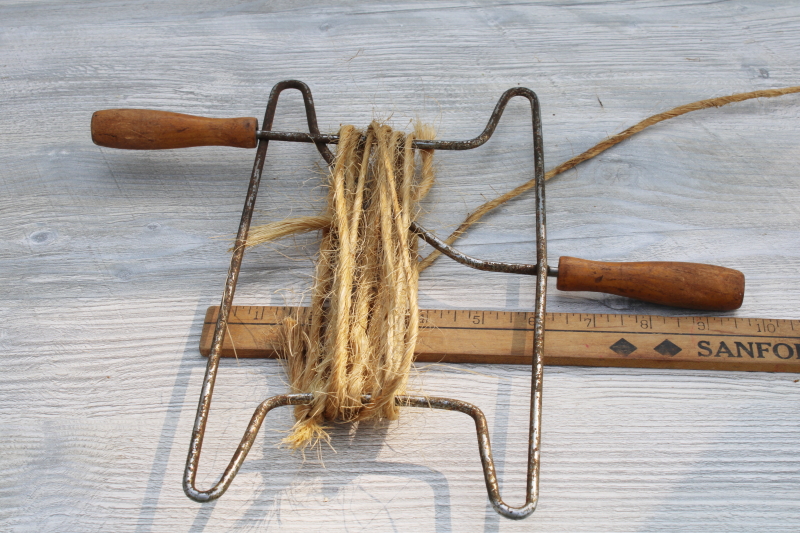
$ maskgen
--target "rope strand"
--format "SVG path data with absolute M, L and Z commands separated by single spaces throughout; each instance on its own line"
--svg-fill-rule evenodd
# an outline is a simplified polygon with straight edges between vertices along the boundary
M 649 127 L 661 122 L 692 112 L 757 98 L 770 98 L 800 92 L 800 85 L 788 88 L 764 90 L 736 94 L 703 100 L 679 106 L 668 111 L 657 114 L 647 118 L 627 129 L 602 141 L 593 147 L 579 155 L 570 159 L 547 172 L 545 176 L 546 181 L 594 157 Z M 529 190 L 535 186 L 535 178 L 502 195 L 491 200 L 481 205 L 462 222 L 445 240 L 447 244 L 451 245 L 457 240 L 473 225 L 494 209 Z M 420 265 L 420 271 L 426 270 L 441 254 L 437 249 L 424 258 Z

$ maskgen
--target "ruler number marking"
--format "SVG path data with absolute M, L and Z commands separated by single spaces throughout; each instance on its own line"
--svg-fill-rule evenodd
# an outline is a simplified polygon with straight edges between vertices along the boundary
M 757 331 L 760 333 L 765 332 L 773 333 L 777 330 L 775 324 L 769 323 L 764 323 L 762 320 L 762 324 L 756 324 Z M 764 326 L 762 330 L 762 325 Z

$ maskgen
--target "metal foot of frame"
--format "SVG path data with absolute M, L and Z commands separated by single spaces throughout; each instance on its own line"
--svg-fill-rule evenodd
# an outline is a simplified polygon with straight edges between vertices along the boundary
M 511 507 L 502 500 L 492 454 L 487 421 L 482 411 L 476 406 L 469 403 L 454 399 L 439 397 L 409 396 L 397 396 L 395 402 L 397 406 L 448 410 L 462 412 L 473 418 L 476 428 L 479 452 L 489 499 L 494 509 L 506 518 L 521 519 L 527 517 L 535 510 L 538 499 L 538 469 L 534 468 L 528 482 L 525 504 L 521 507 Z M 263 422 L 270 411 L 278 407 L 309 404 L 313 397 L 312 393 L 304 394 L 289 394 L 274 396 L 262 402 L 255 410 L 238 447 L 219 481 L 211 489 L 201 491 L 195 487 L 196 469 L 187 470 L 183 481 L 184 490 L 188 497 L 199 502 L 209 502 L 222 496 L 229 487 L 238 472 L 251 448 Z M 536 464 L 539 460 L 539 452 L 537 448 L 532 458 Z M 370 400 L 370 396 L 363 396 L 362 401 L 367 404 Z

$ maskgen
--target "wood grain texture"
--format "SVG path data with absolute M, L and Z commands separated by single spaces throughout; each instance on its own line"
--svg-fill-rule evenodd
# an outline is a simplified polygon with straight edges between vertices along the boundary
M 689 369 L 800 373 L 800 321 L 703 316 L 695 317 L 547 312 L 545 316 L 545 338 L 544 365 Z M 535 330 L 535 313 L 526 311 L 440 310 L 421 309 L 414 361 L 418 363 L 462 363 L 531 365 Z M 227 324 L 227 332 L 220 349 L 221 358 L 280 358 L 285 356 L 283 321 L 288 316 L 307 323 L 310 307 L 268 306 L 232 306 Z M 210 356 L 220 306 L 210 306 L 206 313 L 199 344 L 200 354 Z
M 613 262 L 591 261 L 562 255 L 559 259 L 557 289 L 563 291 L 586 291 L 617 295 L 666 306 L 707 311 L 734 311 L 742 305 L 745 289 L 745 278 L 741 272 L 733 269 L 705 264 L 669 261 L 631 262 Z
M 91 119 L 91 131 L 92 141 L 99 146 L 121 149 L 150 150 L 170 149 L 205 146 L 225 146 L 245 148 L 255 148 L 257 142 L 256 135 L 258 120 L 252 117 L 217 119 L 164 111 L 140 109 L 109 109 L 94 112 Z
M 272 414 L 229 493 L 211 505 L 198 505 L 183 496 L 181 481 L 204 365 L 197 346 L 206 307 L 218 304 L 252 161 L 252 153 L 220 147 L 144 152 L 105 149 L 91 143 L 87 117 L 101 108 L 146 108 L 206 116 L 261 116 L 272 84 L 291 77 L 311 84 L 323 132 L 380 118 L 403 130 L 417 117 L 437 124 L 439 138 L 471 138 L 481 130 L 501 91 L 519 84 L 536 90 L 542 104 L 546 167 L 552 167 L 651 114 L 691 101 L 742 91 L 796 85 L 800 75 L 800 7 L 788 2 L 348 2 L 290 1 L 66 2 L 0 2 L 0 285 L 0 339 L 5 367 L 0 375 L 0 530 L 21 531 L 432 531 L 795 531 L 800 520 L 800 384 L 797 375 L 552 367 L 545 372 L 541 500 L 536 514 L 522 523 L 503 521 L 487 505 L 471 420 L 453 414 L 411 410 L 395 424 L 333 428 L 333 451 L 305 460 L 276 446 L 291 423 L 289 410 Z M 687 261 L 722 265 L 742 271 L 748 279 L 744 303 L 732 316 L 800 319 L 800 142 L 800 96 L 790 96 L 709 110 L 660 124 L 552 181 L 547 186 L 549 257 L 569 255 L 607 261 Z M 426 201 L 423 225 L 445 236 L 472 208 L 531 177 L 529 111 L 518 101 L 510 105 L 492 140 L 476 151 L 438 154 L 439 182 Z M 529 374 L 524 368 L 469 365 L 418 366 L 413 390 L 475 402 L 488 415 L 504 497 L 514 504 L 523 491 Z M 198 482 L 205 488 L 221 473 L 257 402 L 287 390 L 283 369 L 273 361 L 225 361 L 221 367 Z M 440 260 L 420 280 L 420 305 L 426 308 L 531 310 L 534 280 L 477 272 Z M 302 304 L 310 284 L 314 237 L 308 236 L 247 252 L 236 304 Z M 319 212 L 321 161 L 312 146 L 271 143 L 257 209 L 257 222 Z M 526 196 L 490 215 L 458 245 L 471 255 L 528 263 L 534 255 L 532 199 Z M 552 283 L 548 311 L 696 315 L 607 295 L 556 292 Z M 306 126 L 299 95 L 287 93 L 278 106 L 275 129 L 301 130 Z

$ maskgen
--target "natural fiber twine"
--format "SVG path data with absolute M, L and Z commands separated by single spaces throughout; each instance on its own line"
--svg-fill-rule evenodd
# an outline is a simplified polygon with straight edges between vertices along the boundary
M 574 157 L 552 169 L 545 174 L 546 181 L 594 157 L 649 127 L 661 122 L 692 112 L 757 98 L 770 98 L 795 93 L 800 93 L 800 85 L 787 88 L 764 90 L 736 94 L 703 100 L 679 106 L 667 111 L 649 117 L 629 128 L 604 140 L 578 156 Z M 444 242 L 451 245 L 466 232 L 465 231 L 494 209 L 529 190 L 535 186 L 535 180 L 531 179 L 527 182 L 506 193 L 483 204 L 467 217 Z M 420 271 L 427 269 L 442 253 L 435 250 L 420 263 Z
M 419 274 L 441 254 L 436 250 L 420 262 L 417 252 L 417 237 L 408 230 L 418 211 L 418 202 L 427 195 L 434 181 L 432 150 L 413 150 L 413 138 L 433 139 L 432 129 L 420 126 L 410 135 L 392 131 L 388 126 L 372 123 L 364 133 L 349 125 L 341 128 L 336 158 L 330 174 L 327 211 L 319 216 L 293 218 L 251 229 L 247 246 L 264 243 L 295 234 L 319 230 L 322 234 L 309 316 L 285 319 L 285 353 L 293 392 L 314 394 L 312 404 L 295 407 L 296 424 L 285 442 L 296 448 L 327 440 L 324 424 L 331 420 L 397 419 L 395 396 L 404 393 L 414 353 L 418 328 L 417 287 Z M 755 91 L 694 102 L 648 118 L 545 173 L 547 180 L 572 168 L 653 125 L 691 112 L 756 98 L 773 97 L 800 92 L 800 86 L 781 89 Z M 485 214 L 534 187 L 534 179 L 484 204 L 469 215 L 445 241 L 451 245 Z M 364 394 L 372 398 L 367 402 L 361 401 Z
M 433 182 L 432 151 L 421 150 L 417 164 L 412 143 L 416 135 L 431 139 L 431 132 L 421 127 L 413 135 L 394 132 L 388 126 L 372 123 L 364 133 L 351 126 L 342 126 L 334 164 L 330 173 L 327 212 L 321 216 L 290 219 L 253 230 L 248 243 L 269 241 L 286 235 L 320 229 L 322 234 L 309 315 L 300 324 L 297 318 L 285 319 L 285 351 L 292 391 L 314 393 L 313 402 L 295 407 L 296 425 L 285 441 L 296 448 L 327 438 L 323 425 L 329 420 L 396 419 L 398 414 L 394 396 L 404 393 L 416 345 L 418 326 L 417 286 L 418 276 L 417 238 L 408 229 L 416 214 L 419 200 L 427 194 Z M 370 395 L 368 403 L 361 400 L 364 395 Z

